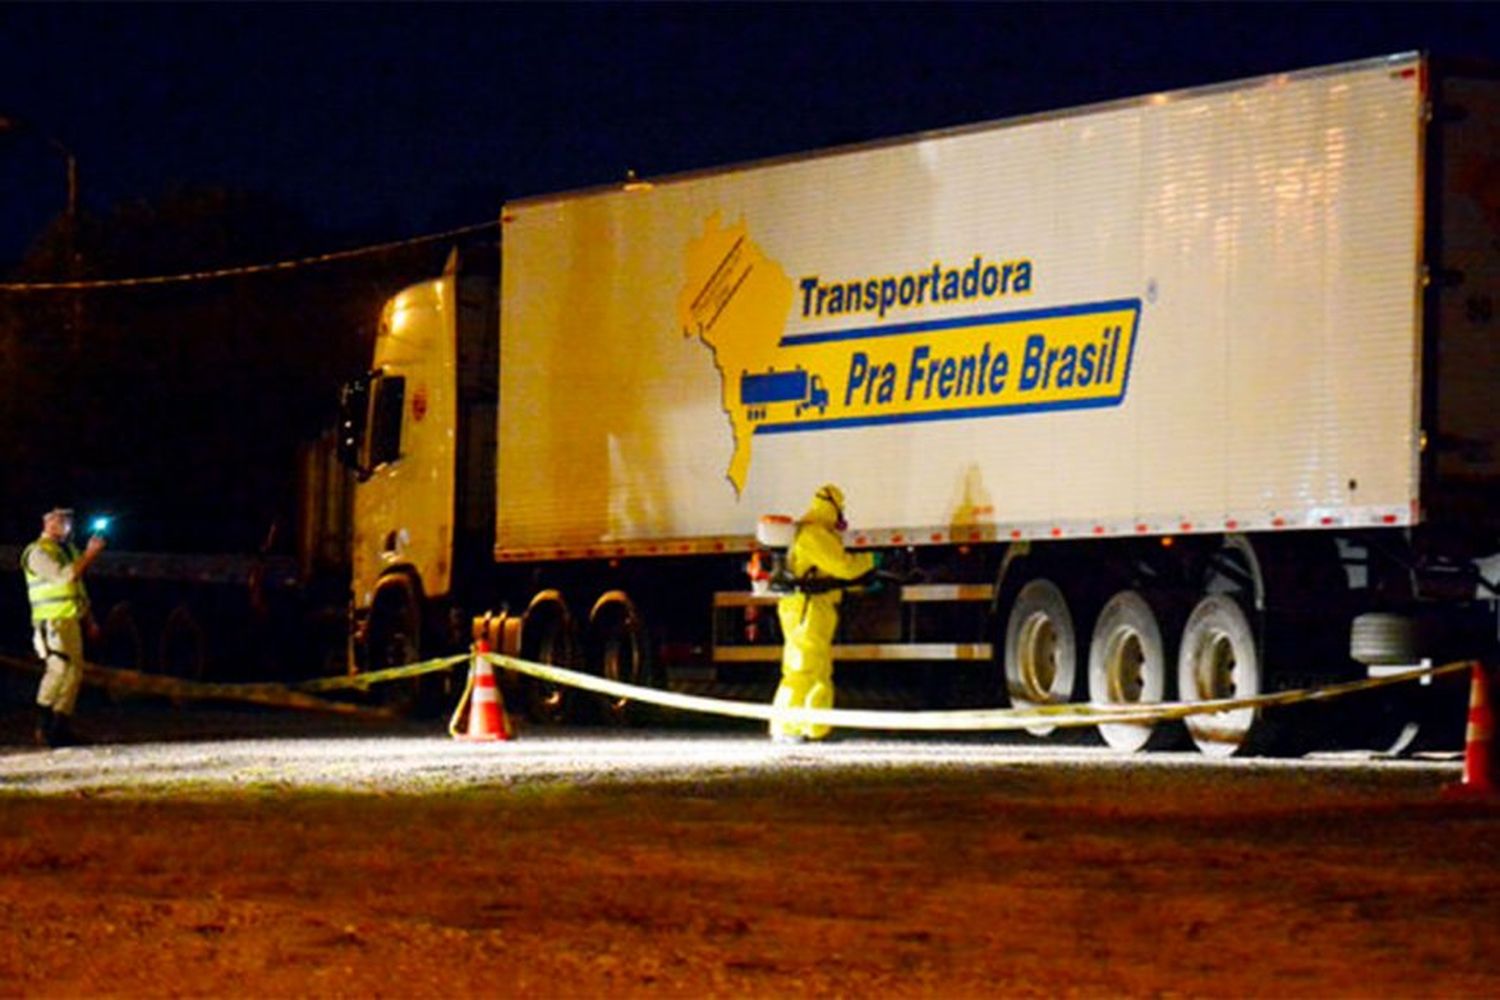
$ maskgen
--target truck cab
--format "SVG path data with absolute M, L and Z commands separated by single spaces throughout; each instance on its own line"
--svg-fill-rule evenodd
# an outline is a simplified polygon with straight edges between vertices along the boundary
M 495 371 L 494 320 L 493 278 L 467 278 L 463 272 L 470 258 L 453 252 L 440 278 L 407 287 L 387 302 L 382 311 L 370 369 L 341 389 L 340 460 L 355 472 L 351 580 L 356 660 L 369 670 L 418 660 L 424 647 L 450 639 L 449 616 L 441 612 L 458 600 L 470 564 L 487 557 L 493 516 L 493 466 L 484 462 L 494 436 Z M 477 253 L 484 265 L 493 270 L 493 254 Z

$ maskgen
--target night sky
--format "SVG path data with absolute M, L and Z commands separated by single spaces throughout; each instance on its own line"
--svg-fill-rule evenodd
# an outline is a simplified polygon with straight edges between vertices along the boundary
M 74 150 L 80 165 L 84 210 L 97 214 L 186 185 L 209 185 L 266 194 L 288 203 L 328 234 L 329 247 L 407 236 L 495 219 L 501 199 L 615 181 L 629 168 L 649 176 L 1289 69 L 1422 48 L 1500 61 L 1500 4 L 811 6 L 233 5 L 6 6 L 0 9 L 0 115 L 24 119 Z M 0 136 L 0 263 L 15 262 L 63 206 L 61 161 L 39 141 Z
M 299 258 L 494 222 L 505 199 L 623 181 L 628 168 L 649 177 L 1417 49 L 1500 62 L 1500 4 L 1094 5 L 360 5 L 10 5 L 0 6 L 0 116 L 31 126 L 0 135 L 0 276 L 30 281 L 67 275 L 64 169 L 47 136 L 73 150 L 80 167 L 83 215 L 73 272 L 106 283 L 78 296 L 0 292 L 0 538 L 25 537 L 42 506 L 63 500 L 120 514 L 120 547 L 246 550 L 290 515 L 297 448 L 334 424 L 339 384 L 366 365 L 381 300 L 441 267 L 446 239 L 253 279 L 187 283 L 159 291 L 110 287 L 106 280 Z

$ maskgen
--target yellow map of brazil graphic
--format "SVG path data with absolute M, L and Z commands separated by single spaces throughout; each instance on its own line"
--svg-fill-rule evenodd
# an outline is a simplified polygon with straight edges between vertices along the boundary
M 722 404 L 733 430 L 734 450 L 726 474 L 738 494 L 743 492 L 748 477 L 754 422 L 741 395 L 742 375 L 773 370 L 780 350 L 778 346 L 793 299 L 793 284 L 781 267 L 750 240 L 744 221 L 725 228 L 718 213 L 708 219 L 703 234 L 689 243 L 686 253 L 685 280 L 678 298 L 678 317 L 684 336 L 700 339 L 712 352 L 720 375 Z

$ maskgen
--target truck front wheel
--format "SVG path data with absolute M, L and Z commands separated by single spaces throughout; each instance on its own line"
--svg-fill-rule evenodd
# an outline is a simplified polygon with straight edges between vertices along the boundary
M 377 671 L 419 662 L 421 658 L 421 613 L 412 586 L 402 578 L 384 584 L 377 590 L 371 610 L 367 633 L 367 666 L 369 671 Z M 425 687 L 422 677 L 383 683 L 376 687 L 381 703 L 401 713 L 413 713 L 425 708 Z

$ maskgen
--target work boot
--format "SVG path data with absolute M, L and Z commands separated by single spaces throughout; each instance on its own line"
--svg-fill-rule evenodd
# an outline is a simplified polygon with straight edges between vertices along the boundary
M 38 706 L 35 733 L 35 741 L 37 745 L 50 748 L 55 747 L 56 718 L 52 709 L 47 706 Z

